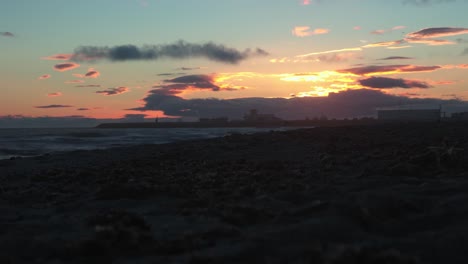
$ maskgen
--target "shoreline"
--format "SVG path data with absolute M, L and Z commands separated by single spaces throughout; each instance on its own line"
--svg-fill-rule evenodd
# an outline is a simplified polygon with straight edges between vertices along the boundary
M 419 124 L 386 124 L 367 126 L 323 127 L 251 134 L 235 134 L 219 138 L 186 141 L 157 145 L 143 145 L 100 150 L 67 152 L 14 160 L 0 160 L 1 247 L 0 260 L 4 263 L 52 262 L 57 263 L 109 262 L 130 263 L 162 262 L 167 263 L 346 263 L 369 258 L 378 263 L 462 263 L 468 250 L 468 230 L 468 126 L 459 123 Z

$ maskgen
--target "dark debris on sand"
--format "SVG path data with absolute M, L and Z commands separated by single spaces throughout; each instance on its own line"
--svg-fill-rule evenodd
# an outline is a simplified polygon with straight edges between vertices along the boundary
M 468 127 L 464 124 L 443 124 L 403 124 L 305 129 L 249 135 L 236 134 L 216 139 L 90 151 L 79 151 L 29 158 L 0 161 L 0 263 L 321 263 L 325 264 L 366 263 L 465 263 L 468 255 Z

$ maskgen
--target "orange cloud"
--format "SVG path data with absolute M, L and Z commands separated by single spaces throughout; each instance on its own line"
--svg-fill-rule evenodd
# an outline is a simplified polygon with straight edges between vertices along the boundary
M 55 64 L 53 68 L 57 71 L 61 71 L 60 72 L 71 70 L 80 67 L 80 64 L 74 63 L 64 63 L 60 64 Z
M 295 56 L 301 58 L 305 57 L 309 57 L 309 56 L 325 54 L 332 53 L 342 52 L 349 51 L 362 51 L 362 48 L 358 47 L 354 48 L 348 48 L 333 50 L 318 52 L 309 53 L 301 55 L 299 55 Z
M 387 31 L 383 29 L 381 29 L 377 30 L 371 31 L 371 34 L 378 35 L 379 35 L 383 34 Z
M 74 54 L 55 54 L 55 55 L 44 57 L 40 58 L 42 59 L 45 60 L 70 60 L 73 55 Z
M 49 97 L 56 97 L 64 95 L 60 92 L 54 92 L 56 93 L 50 93 L 46 95 Z
M 362 48 L 368 48 L 383 47 L 387 47 L 397 45 L 404 43 L 404 40 L 395 40 L 397 41 L 393 41 L 381 42 L 373 43 L 362 46 Z
M 100 76 L 100 72 L 94 69 L 95 68 L 90 68 L 86 74 L 83 76 L 86 78 L 98 78 Z
M 50 78 L 52 76 L 49 74 L 45 74 L 43 75 L 39 77 L 38 76 L 38 80 L 42 80 Z
M 300 37 L 305 37 L 315 35 L 325 34 L 329 33 L 330 30 L 325 28 L 319 28 L 312 30 L 307 26 L 297 26 L 292 30 L 292 34 L 295 36 Z
M 66 84 L 81 83 L 85 82 L 82 80 L 68 80 L 70 81 L 65 81 Z
M 410 43 L 415 43 L 426 44 L 432 46 L 453 45 L 457 43 L 448 40 L 436 39 L 416 38 L 406 38 L 405 40 Z

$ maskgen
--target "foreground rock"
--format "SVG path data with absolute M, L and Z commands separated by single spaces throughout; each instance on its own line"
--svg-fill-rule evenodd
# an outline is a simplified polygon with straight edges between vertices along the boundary
M 248 135 L 233 135 L 217 139 L 94 151 L 80 151 L 33 158 L 0 161 L 0 263 L 336 263 L 465 263 L 468 250 L 468 127 L 462 124 L 395 124 L 391 125 L 321 128 Z

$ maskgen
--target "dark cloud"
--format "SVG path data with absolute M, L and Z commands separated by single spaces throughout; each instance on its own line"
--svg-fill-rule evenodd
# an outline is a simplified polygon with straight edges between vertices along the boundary
M 129 90 L 129 88 L 125 87 L 119 87 L 115 88 L 110 88 L 106 90 L 96 91 L 96 93 L 101 94 L 108 96 L 117 95 L 128 92 Z
M 380 60 L 404 60 L 415 59 L 411 57 L 397 56 L 389 56 L 391 57 L 387 57 L 379 59 Z
M 54 65 L 54 69 L 57 71 L 62 71 L 60 72 L 71 70 L 80 67 L 80 65 L 76 63 L 61 63 L 63 64 L 58 64 Z
M 440 66 L 429 66 L 407 65 L 368 65 L 364 66 L 338 70 L 338 72 L 345 73 L 351 73 L 357 75 L 377 74 L 382 73 L 399 73 L 418 72 L 433 71 L 437 70 L 441 68 Z
M 78 47 L 75 51 L 72 59 L 76 61 L 89 60 L 94 60 L 107 59 L 113 61 L 140 60 L 156 60 L 162 58 L 185 59 L 195 57 L 202 57 L 214 61 L 231 64 L 235 64 L 254 56 L 264 56 L 269 54 L 265 51 L 258 48 L 254 50 L 248 49 L 242 51 L 232 48 L 227 47 L 221 44 L 217 44 L 210 42 L 203 44 L 196 44 L 180 41 L 172 44 L 154 45 L 147 45 L 142 47 L 138 47 L 133 45 L 128 45 L 109 47 L 85 46 Z
M 185 91 L 202 90 L 207 90 L 216 92 L 221 90 L 226 91 L 232 91 L 237 89 L 226 87 L 222 88 L 214 83 L 214 77 L 209 75 L 188 75 L 165 80 L 163 85 L 154 86 L 155 89 L 149 91 L 147 97 L 143 99 L 146 105 L 153 108 L 158 108 L 162 105 L 181 105 L 185 100 L 178 96 Z M 132 109 L 142 111 L 146 110 L 146 106 L 144 107 Z
M 377 107 L 388 107 L 401 105 L 418 104 L 429 104 L 437 107 L 441 104 L 447 105 L 453 103 L 463 103 L 468 110 L 468 103 L 452 100 L 430 99 L 422 99 L 410 98 L 402 96 L 388 95 L 379 90 L 367 89 L 361 89 L 359 90 L 349 90 L 337 93 L 331 93 L 326 97 L 295 97 L 290 99 L 280 98 L 254 98 L 218 99 L 211 98 L 203 99 L 184 99 L 174 95 L 166 94 L 150 93 L 147 97 L 143 99 L 144 105 L 130 110 L 148 111 L 153 110 L 162 110 L 166 115 L 179 116 L 218 117 L 223 116 L 233 119 L 241 119 L 243 115 L 251 109 L 257 109 L 263 113 L 271 113 L 285 119 L 299 119 L 307 117 L 311 118 L 317 116 L 324 114 L 330 118 L 344 118 L 368 116 L 375 116 Z
M 94 84 L 91 84 L 87 85 L 78 85 L 74 87 L 87 88 L 97 88 L 102 86 L 100 85 Z
M 465 48 L 463 52 L 461 54 L 462 56 L 467 55 L 468 55 L 468 48 Z
M 87 108 L 78 108 L 75 110 L 80 111 L 87 111 L 91 109 Z
M 149 94 L 153 94 L 155 96 L 165 95 L 166 96 L 175 96 L 180 94 L 185 91 L 202 90 L 208 90 L 216 92 L 221 90 L 226 91 L 238 90 L 234 88 L 225 87 L 221 87 L 215 84 L 214 76 L 208 75 L 185 75 L 177 78 L 169 79 L 164 80 L 164 84 L 160 85 L 153 86 L 154 90 L 149 91 Z
M 9 32 L 0 32 L 0 35 L 6 37 L 14 37 L 15 35 L 13 33 Z
M 436 28 L 428 28 L 407 34 L 407 38 L 412 39 L 423 39 L 439 37 L 451 36 L 464 34 L 468 34 L 468 28 L 464 28 L 444 27 L 438 27 Z
M 92 69 L 91 69 L 83 76 L 86 78 L 98 78 L 100 76 L 100 72 L 96 70 Z
M 383 77 L 372 77 L 365 79 L 359 80 L 360 84 L 366 87 L 383 89 L 394 88 L 430 88 L 430 85 L 429 85 L 425 82 L 414 80 L 399 79 Z
M 189 71 L 194 70 L 198 70 L 203 68 L 201 67 L 180 67 L 182 68 L 178 68 L 175 70 Z
M 52 104 L 52 105 L 36 106 L 34 107 L 37 108 L 44 109 L 59 108 L 65 108 L 74 107 L 70 105 L 62 105 L 56 104 Z
M 182 73 L 162 73 L 158 74 L 155 75 L 159 76 L 170 76 L 179 75 Z

